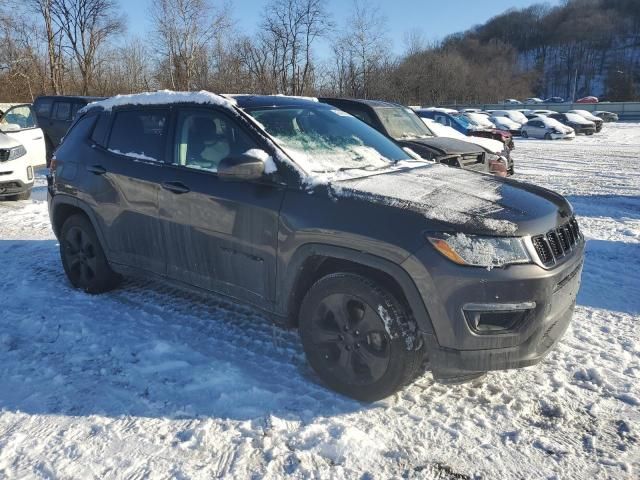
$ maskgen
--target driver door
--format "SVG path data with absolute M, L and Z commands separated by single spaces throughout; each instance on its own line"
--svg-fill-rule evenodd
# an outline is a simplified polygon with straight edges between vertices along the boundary
M 239 155 L 251 149 L 261 148 L 260 143 L 241 127 L 236 120 L 225 113 L 211 108 L 184 107 L 176 110 L 172 161 L 164 165 L 159 200 L 160 212 L 167 262 L 167 275 L 176 280 L 262 306 L 268 305 L 275 298 L 276 253 L 279 211 L 284 194 L 284 188 L 267 178 L 253 181 L 222 181 L 216 173 L 221 160 L 229 156 Z
M 34 110 L 31 105 L 24 104 L 12 107 L 6 111 L 0 120 L 0 129 L 3 133 L 21 143 L 25 148 L 27 152 L 26 157 L 27 162 L 33 167 L 35 167 L 46 164 L 46 149 L 44 137 L 42 130 L 38 127 Z

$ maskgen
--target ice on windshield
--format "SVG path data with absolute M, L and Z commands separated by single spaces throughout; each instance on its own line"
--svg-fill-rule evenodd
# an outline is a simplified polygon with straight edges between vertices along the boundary
M 336 109 L 320 106 L 308 107 L 297 107 L 266 108 L 247 110 L 253 116 L 276 141 L 283 150 L 301 167 L 309 174 L 334 172 L 350 169 L 358 169 L 373 170 L 388 167 L 394 162 L 411 158 L 408 154 L 386 137 L 359 120 Z
M 375 110 L 379 117 L 383 125 L 391 137 L 398 139 L 425 138 L 433 136 L 433 134 L 413 111 L 400 107 L 377 107 Z

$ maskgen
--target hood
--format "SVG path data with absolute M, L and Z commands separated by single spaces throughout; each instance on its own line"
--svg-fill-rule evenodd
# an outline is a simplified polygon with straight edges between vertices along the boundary
M 7 135 L 1 132 L 0 133 L 0 149 L 8 149 L 16 147 L 21 145 L 21 143 Z
M 419 150 L 427 148 L 427 149 L 438 152 L 440 155 L 471 154 L 479 154 L 483 152 L 483 149 L 472 143 L 454 138 L 436 137 L 431 137 L 422 139 L 398 140 L 398 142 L 404 147 L 408 147 L 420 154 Z
M 469 234 L 501 236 L 523 236 L 543 233 L 566 221 L 572 214 L 572 207 L 561 195 L 540 187 L 490 175 L 430 163 L 416 168 L 401 168 L 359 177 L 335 181 L 329 185 L 336 197 L 350 197 L 418 213 L 426 218 L 425 229 L 460 232 Z

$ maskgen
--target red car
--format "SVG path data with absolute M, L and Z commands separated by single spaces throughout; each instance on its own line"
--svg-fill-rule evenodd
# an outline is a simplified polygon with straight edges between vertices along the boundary
M 592 104 L 599 103 L 599 99 L 597 97 L 593 96 L 586 96 L 575 101 L 575 103 Z

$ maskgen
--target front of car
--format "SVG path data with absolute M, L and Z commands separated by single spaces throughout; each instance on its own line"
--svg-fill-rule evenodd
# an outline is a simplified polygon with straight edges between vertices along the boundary
M 593 135 L 596 131 L 596 125 L 593 121 L 588 120 L 580 115 L 573 113 L 566 113 L 561 115 L 561 118 L 555 118 L 567 126 L 568 126 L 574 129 L 575 133 L 578 134 Z
M 551 118 L 541 118 L 540 121 L 544 124 L 547 133 L 551 139 L 571 139 L 575 138 L 575 130 L 568 126 L 564 125 L 560 122 Z
M 508 131 L 515 136 L 520 136 L 521 132 L 521 124 L 516 122 L 505 116 L 496 115 L 492 115 L 489 119 L 500 129 Z
M 592 111 L 593 115 L 594 115 L 601 119 L 605 122 L 616 122 L 620 119 L 619 118 L 618 114 L 612 112 L 606 111 Z
M 379 132 L 340 110 L 319 103 L 301 102 L 278 105 L 281 100 L 263 102 L 237 98 L 239 108 L 251 117 L 300 175 L 300 189 L 288 188 L 281 207 L 279 254 L 285 264 L 302 247 L 312 245 L 314 253 L 344 247 L 364 260 L 393 263 L 396 280 L 400 281 L 414 314 L 416 327 L 427 348 L 430 366 L 436 379 L 445 383 L 468 379 L 486 371 L 528 366 L 539 362 L 558 341 L 570 323 L 580 283 L 585 243 L 569 203 L 560 195 L 537 186 L 445 166 L 414 157 Z M 406 348 L 419 346 L 412 337 Z M 322 251 L 321 244 L 331 244 Z
M 15 197 L 17 198 L 31 191 L 34 181 L 34 172 L 30 161 L 28 161 L 27 150 L 21 143 L 5 134 L 0 132 L 0 198 Z

